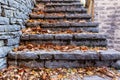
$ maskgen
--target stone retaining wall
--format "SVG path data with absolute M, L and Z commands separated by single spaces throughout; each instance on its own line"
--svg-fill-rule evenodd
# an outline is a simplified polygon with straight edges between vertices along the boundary
M 118 0 L 94 0 L 95 2 L 95 21 L 99 22 L 100 23 L 100 27 L 98 28 L 100 28 L 100 32 L 103 33 L 107 33 L 109 35 L 108 40 L 108 46 L 111 48 L 113 48 L 117 50 L 120 50 L 120 1 Z
M 29 14 L 34 6 L 34 1 L 32 0 L 0 0 L 0 69 L 6 67 L 6 58 L 5 58 L 8 52 L 9 51 L 14 47 L 18 45 L 19 43 L 19 41 L 20 37 L 19 37 L 21 33 L 20 30 L 25 27 L 24 24 L 25 20 L 28 19 L 28 12 Z

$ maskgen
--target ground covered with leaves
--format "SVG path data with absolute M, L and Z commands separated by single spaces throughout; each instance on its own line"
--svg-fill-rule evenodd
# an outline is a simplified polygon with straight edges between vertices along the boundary
M 54 50 L 58 50 L 64 52 L 70 52 L 76 50 L 80 50 L 84 52 L 89 50 L 90 51 L 96 51 L 103 50 L 107 50 L 107 48 L 103 47 L 93 47 L 81 46 L 77 46 L 71 45 L 63 46 L 55 45 L 51 43 L 42 44 L 38 45 L 39 44 L 35 44 L 25 43 L 27 44 L 22 44 L 18 47 L 13 49 L 14 52 L 19 51 L 27 51 L 31 50 L 29 51 L 42 50 L 48 50 L 46 51 Z
M 84 31 L 81 30 L 79 30 L 75 32 L 71 30 L 67 29 L 69 30 L 65 30 L 53 31 L 48 29 L 48 30 L 43 29 L 38 26 L 34 28 L 27 28 L 22 30 L 22 33 L 25 34 L 69 34 L 82 33 Z M 86 33 L 88 33 L 87 31 Z M 86 32 L 84 32 L 84 33 L 85 33 Z M 90 33 L 90 32 L 89 31 L 89 33 Z
M 107 77 L 110 80 L 118 80 L 120 79 L 119 76 L 120 78 L 120 73 L 114 69 L 107 68 L 105 67 L 97 68 L 93 67 L 83 68 L 77 68 L 69 69 L 71 68 L 67 69 L 63 68 L 51 69 L 42 68 L 36 69 L 32 69 L 25 67 L 21 67 L 23 68 L 19 67 L 12 66 L 8 67 L 10 68 L 4 69 L 0 72 L 0 80 L 80 80 L 84 79 L 84 77 L 97 75 L 97 76 L 101 77 L 106 80 Z

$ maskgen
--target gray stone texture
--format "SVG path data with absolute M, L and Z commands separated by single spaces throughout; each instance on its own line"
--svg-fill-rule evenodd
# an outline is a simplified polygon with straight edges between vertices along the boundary
M 0 58 L 0 69 L 6 68 L 7 66 L 7 58 L 5 56 L 4 58 Z
M 120 69 L 120 60 L 117 60 L 116 62 L 112 64 L 112 67 L 115 67 L 116 69 Z
M 35 66 L 37 66 L 38 69 L 38 65 L 43 64 L 44 67 L 49 68 L 56 68 L 61 67 L 68 68 L 85 67 L 100 67 L 104 66 L 109 67 L 113 67 L 119 69 L 120 69 L 120 55 L 117 54 L 120 54 L 120 52 L 115 51 L 111 50 L 102 51 L 96 52 L 92 51 L 82 52 L 78 50 L 71 52 L 66 52 L 56 51 L 50 50 L 52 51 L 39 50 L 41 51 L 27 51 L 9 52 L 8 57 L 8 61 L 11 62 L 11 60 L 12 58 L 12 61 L 16 61 L 16 63 L 24 65 L 30 67 L 29 65 L 25 65 L 32 62 L 30 61 L 35 61 L 34 67 Z M 15 65 L 12 63 L 9 64 L 11 65 Z M 106 54 L 103 54 L 104 53 Z
M 120 1 L 118 0 L 93 0 L 95 1 L 94 6 L 95 4 L 95 10 L 94 8 L 95 12 L 95 21 L 99 22 L 100 23 L 99 28 L 101 30 L 98 30 L 102 33 L 107 33 L 109 37 L 108 38 L 108 47 L 113 49 L 113 48 L 120 51 L 120 14 L 119 16 L 120 12 Z
M 12 48 L 16 47 L 17 44 L 18 46 L 20 39 L 21 31 L 20 31 L 23 27 L 24 29 L 24 23 L 25 21 L 28 17 L 28 12 L 29 14 L 34 6 L 33 0 L 0 0 L 0 69 L 5 68 L 7 66 L 6 59 L 7 58 L 5 58 L 8 52 L 12 50 Z
M 96 75 L 97 76 L 88 76 L 83 78 L 83 80 L 109 80 L 109 78 L 107 79 L 108 78 L 103 78 Z

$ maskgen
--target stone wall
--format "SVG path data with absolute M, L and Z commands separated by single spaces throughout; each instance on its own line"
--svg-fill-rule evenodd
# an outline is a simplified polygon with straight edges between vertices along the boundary
M 113 48 L 117 50 L 120 50 L 120 1 L 118 0 L 94 0 L 95 2 L 95 21 L 99 22 L 100 23 L 100 27 L 98 28 L 100 28 L 100 32 L 103 33 L 107 33 L 108 35 L 108 46 L 109 48 Z
M 34 1 L 32 0 L 0 0 L 0 69 L 6 67 L 6 56 L 8 52 L 9 51 L 14 47 L 18 45 L 20 37 L 19 37 L 21 33 L 20 31 L 23 27 L 24 29 L 24 23 L 27 18 L 28 20 L 28 12 L 29 14 L 34 6 Z

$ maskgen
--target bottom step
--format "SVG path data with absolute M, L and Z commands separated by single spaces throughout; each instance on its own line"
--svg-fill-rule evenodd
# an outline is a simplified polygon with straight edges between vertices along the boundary
M 102 50 L 98 52 L 92 51 L 82 52 L 78 50 L 71 52 L 67 52 L 53 51 L 49 52 L 42 50 L 38 51 L 34 51 L 30 52 L 18 51 L 17 53 L 15 52 L 10 52 L 8 55 L 8 63 L 9 65 L 26 66 L 32 68 L 44 68 L 42 67 L 49 68 L 71 68 L 88 67 L 99 67 L 104 66 L 118 68 L 120 69 L 120 52 L 113 50 L 104 50 L 104 51 Z

